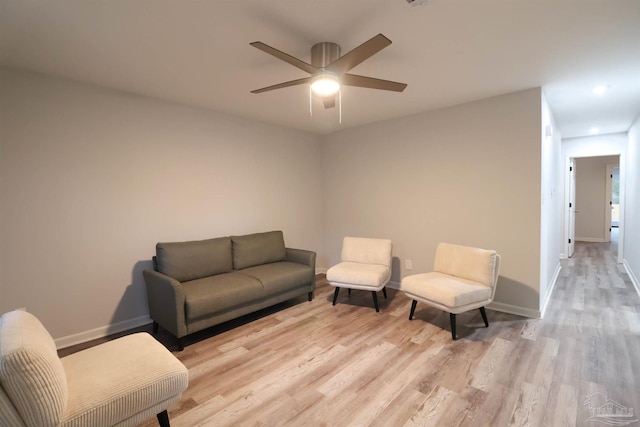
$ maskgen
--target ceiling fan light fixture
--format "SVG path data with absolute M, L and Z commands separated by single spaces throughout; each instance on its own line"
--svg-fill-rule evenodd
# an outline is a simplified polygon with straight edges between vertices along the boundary
M 311 84 L 311 91 L 318 96 L 323 97 L 332 96 L 339 92 L 341 87 L 340 82 L 337 76 L 331 73 L 325 73 L 327 72 L 316 75 Z

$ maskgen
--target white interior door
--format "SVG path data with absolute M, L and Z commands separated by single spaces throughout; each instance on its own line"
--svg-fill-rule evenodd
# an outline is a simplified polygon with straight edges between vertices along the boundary
M 611 217 L 613 206 L 612 190 L 613 178 L 613 169 L 616 165 L 609 164 L 606 168 L 606 191 L 605 218 L 604 231 L 605 241 L 610 242 L 611 240 L 611 226 L 612 222 Z
M 576 190 L 575 175 L 575 160 L 571 157 L 569 164 L 569 172 L 568 176 L 569 182 L 568 189 L 569 187 L 568 226 L 568 258 L 572 257 L 575 247 L 575 221 L 576 209 L 575 202 L 576 198 L 575 194 Z

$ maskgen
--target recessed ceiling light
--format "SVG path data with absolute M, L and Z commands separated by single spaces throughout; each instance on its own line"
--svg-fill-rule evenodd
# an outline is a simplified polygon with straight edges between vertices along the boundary
M 590 134 L 595 135 L 595 134 L 599 134 L 600 130 L 598 127 L 592 127 L 590 130 Z
M 595 86 L 593 90 L 593 93 L 597 95 L 602 95 L 608 91 L 609 87 L 608 85 L 597 85 L 599 86 Z

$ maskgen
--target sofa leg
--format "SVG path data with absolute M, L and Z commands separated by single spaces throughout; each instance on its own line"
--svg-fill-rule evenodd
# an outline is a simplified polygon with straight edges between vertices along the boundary
M 161 427 L 170 427 L 169 417 L 168 414 L 167 410 L 157 414 L 157 416 L 158 422 Z
M 178 351 L 182 351 L 184 350 L 185 338 L 183 337 L 179 337 L 177 341 L 178 341 Z
M 452 339 L 455 340 L 456 340 L 456 315 L 452 313 L 450 313 L 450 321 L 451 325 Z
M 153 321 L 153 328 L 152 326 L 153 334 L 155 335 L 157 334 L 159 325 L 156 321 Z
M 313 299 L 313 291 L 312 291 L 308 293 L 308 300 L 310 303 Z
M 333 300 L 333 304 L 331 305 L 335 305 L 336 303 L 340 288 L 338 287 L 336 287 L 334 293 Z
M 377 313 L 378 311 L 379 313 L 379 307 L 378 303 L 377 292 L 376 291 L 372 291 L 372 293 L 374 304 Z
M 413 300 L 412 303 L 410 312 L 409 316 L 409 320 L 412 320 L 413 316 L 414 315 L 417 304 L 417 300 Z
M 387 296 L 386 287 L 383 287 L 382 291 L 385 298 L 386 300 Z
M 351 294 L 352 289 L 350 288 L 348 288 L 348 295 L 352 295 Z
M 481 313 L 485 326 L 486 327 L 488 327 L 489 326 L 487 317 L 486 312 L 484 307 L 480 307 L 479 309 Z

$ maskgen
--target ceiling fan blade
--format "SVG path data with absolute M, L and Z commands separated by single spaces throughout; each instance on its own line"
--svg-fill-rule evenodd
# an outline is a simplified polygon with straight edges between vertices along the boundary
M 392 43 L 388 38 L 381 34 L 379 34 L 337 59 L 326 67 L 326 69 L 340 75 L 347 72 Z
M 348 74 L 344 74 L 341 78 L 341 84 L 348 86 L 353 86 L 367 88 L 401 92 L 407 87 L 407 84 L 363 76 Z
M 282 83 L 270 86 L 255 90 L 251 91 L 251 93 L 256 93 L 256 94 L 277 89 L 303 84 L 311 82 L 312 78 L 311 76 L 307 77 Z
M 325 109 L 331 108 L 335 107 L 335 96 L 331 96 L 333 97 L 326 97 L 322 99 Z
M 250 45 L 259 49 L 300 69 L 311 74 L 321 71 L 316 67 L 290 55 L 272 47 L 261 42 L 258 41 L 250 43 Z

